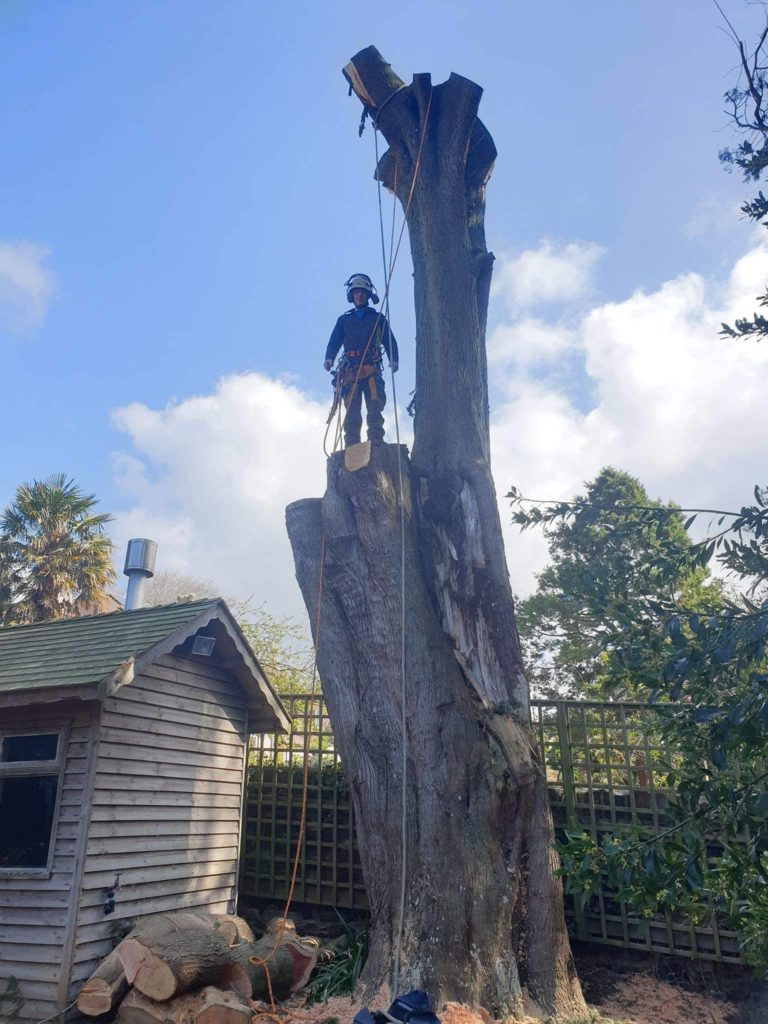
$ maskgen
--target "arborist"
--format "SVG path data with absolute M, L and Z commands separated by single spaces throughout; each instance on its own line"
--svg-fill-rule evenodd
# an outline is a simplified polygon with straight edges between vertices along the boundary
M 353 274 L 345 283 L 347 301 L 353 303 L 353 307 L 339 317 L 333 330 L 325 353 L 324 370 L 331 371 L 336 354 L 343 348 L 343 353 L 334 375 L 334 388 L 345 404 L 344 435 L 346 447 L 361 441 L 363 394 L 366 402 L 368 440 L 384 440 L 383 410 L 386 399 L 382 366 L 382 349 L 386 352 L 394 372 L 398 371 L 398 347 L 387 320 L 381 312 L 376 312 L 369 303 L 378 304 L 379 299 L 371 279 L 366 274 Z

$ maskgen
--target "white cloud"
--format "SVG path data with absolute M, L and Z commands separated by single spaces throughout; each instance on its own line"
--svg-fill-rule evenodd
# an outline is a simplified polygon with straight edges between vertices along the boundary
M 705 238 L 710 241 L 713 235 L 723 235 L 730 234 L 743 229 L 743 225 L 738 222 L 746 218 L 741 212 L 742 203 L 731 198 L 725 199 L 721 197 L 707 196 L 699 201 L 697 205 L 691 210 L 687 222 L 683 225 L 682 233 L 687 239 L 695 240 Z
M 522 367 L 530 368 L 536 365 L 544 365 L 559 361 L 572 347 L 575 340 L 574 332 L 564 325 L 550 323 L 534 318 L 527 318 L 517 323 L 498 325 L 492 332 L 488 342 L 488 360 L 491 367 L 503 367 L 512 364 Z
M 493 415 L 494 470 L 501 494 L 513 483 L 525 494 L 539 498 L 569 498 L 607 463 L 637 475 L 652 495 L 691 505 L 731 508 L 749 500 L 753 484 L 766 481 L 765 438 L 768 433 L 768 405 L 764 398 L 768 375 L 768 345 L 748 340 L 734 341 L 717 337 L 721 322 L 750 311 L 768 276 L 768 245 L 757 245 L 735 264 L 727 280 L 718 284 L 694 274 L 681 275 L 649 293 L 639 291 L 624 301 L 605 304 L 586 313 L 575 327 L 570 351 L 579 353 L 584 380 L 578 405 L 570 388 L 555 375 L 533 378 L 525 365 L 497 366 L 494 378 L 503 396 Z M 507 530 L 507 548 L 513 584 L 523 594 L 531 588 L 531 574 L 545 565 L 546 549 L 542 537 Z M 502 519 L 510 518 L 503 505 Z
M 129 436 L 134 452 L 115 456 L 114 470 L 120 486 L 132 504 L 119 518 L 115 538 L 122 550 L 130 536 L 149 536 L 159 542 L 158 568 L 181 571 L 216 581 L 225 593 L 240 597 L 255 596 L 277 611 L 298 612 L 301 604 L 284 523 L 284 507 L 295 499 L 324 493 L 325 463 L 322 450 L 326 409 L 290 384 L 252 373 L 222 379 L 213 394 L 186 399 L 158 411 L 137 403 L 115 410 L 114 423 Z
M 18 333 L 36 328 L 43 322 L 56 283 L 55 274 L 44 264 L 50 250 L 45 246 L 29 242 L 0 242 L 0 329 Z
M 605 251 L 595 243 L 575 242 L 560 246 L 545 238 L 536 249 L 527 250 L 514 257 L 500 255 L 495 269 L 492 296 L 503 296 L 511 312 L 515 314 L 521 310 L 544 304 L 565 304 L 584 299 L 592 291 L 592 277 L 596 263 Z
M 513 589 L 524 595 L 534 588 L 534 574 L 546 563 L 546 545 L 539 531 L 521 534 L 509 525 L 509 503 L 503 496 L 511 484 L 536 498 L 569 498 L 608 463 L 637 475 L 655 497 L 711 507 L 737 507 L 749 499 L 754 482 L 766 482 L 765 439 L 768 434 L 768 343 L 719 339 L 719 323 L 751 310 L 768 277 L 768 245 L 760 244 L 737 262 L 725 282 L 708 282 L 696 274 L 683 274 L 652 292 L 639 291 L 624 300 L 590 308 L 568 326 L 530 318 L 500 325 L 490 343 L 494 403 L 491 428 L 494 467 Z M 115 472 L 130 508 L 120 517 L 116 539 L 122 546 L 130 536 L 151 536 L 160 542 L 159 567 L 214 579 L 226 593 L 267 600 L 274 610 L 304 614 L 284 525 L 284 508 L 291 500 L 324 493 L 325 461 L 322 450 L 326 406 L 310 398 L 296 384 L 251 373 L 222 379 L 213 394 L 186 399 L 157 411 L 137 403 L 115 411 L 115 423 L 129 438 L 131 451 L 115 456 Z

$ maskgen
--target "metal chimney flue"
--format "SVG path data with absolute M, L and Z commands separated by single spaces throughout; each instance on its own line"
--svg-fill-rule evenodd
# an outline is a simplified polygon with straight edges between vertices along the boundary
M 124 607 L 126 611 L 144 608 L 146 579 L 153 577 L 157 550 L 157 543 L 151 540 L 143 538 L 136 538 L 128 541 L 125 563 L 123 572 L 128 578 L 128 583 Z

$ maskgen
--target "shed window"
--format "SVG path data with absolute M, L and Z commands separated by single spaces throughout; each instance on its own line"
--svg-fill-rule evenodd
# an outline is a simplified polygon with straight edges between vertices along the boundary
M 40 733 L 8 733 L 0 735 L 0 870 L 17 869 L 45 870 L 50 866 L 63 760 L 62 752 L 63 740 L 62 731 Z

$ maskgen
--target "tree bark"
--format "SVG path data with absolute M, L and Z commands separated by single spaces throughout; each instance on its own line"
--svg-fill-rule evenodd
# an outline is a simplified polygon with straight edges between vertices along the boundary
M 251 988 L 250 996 L 255 999 L 268 999 L 270 991 L 276 999 L 284 999 L 306 985 L 318 959 L 319 947 L 307 945 L 294 937 L 282 942 L 275 949 L 275 939 L 268 934 L 253 943 L 241 943 L 231 948 L 230 956 L 235 968 L 243 971 L 247 975 Z M 226 971 L 220 981 L 229 982 L 232 972 Z M 266 965 L 259 962 L 266 960 Z
M 77 1009 L 86 1016 L 99 1016 L 113 1010 L 128 991 L 129 985 L 116 948 L 98 967 L 83 986 L 77 1000 Z M 230 915 L 214 916 L 205 912 L 180 911 L 149 916 L 140 920 L 127 938 L 141 935 L 157 937 L 187 929 L 205 929 L 222 928 L 227 936 L 235 926 L 229 922 L 243 921 Z
M 211 929 L 192 929 L 156 937 L 141 935 L 124 939 L 116 949 L 129 983 L 149 998 L 158 1001 L 167 1000 L 190 989 L 218 981 L 232 962 L 231 952 L 240 946 L 231 946 L 218 931 Z
M 496 153 L 492 138 L 477 117 L 481 88 L 457 75 L 433 89 L 429 75 L 418 75 L 407 88 L 372 46 L 356 55 L 343 71 L 355 92 L 372 113 L 389 145 L 376 172 L 406 208 L 413 259 L 416 317 L 416 390 L 413 458 L 401 451 L 404 478 L 407 681 L 405 738 L 400 707 L 401 551 L 397 447 L 373 442 L 369 465 L 350 473 L 339 454 L 329 460 L 326 496 L 289 505 L 286 518 L 299 581 L 314 630 L 323 552 L 321 626 L 315 638 L 320 673 L 338 747 L 348 775 L 358 826 L 358 844 L 372 913 L 370 955 L 362 978 L 368 995 L 390 980 L 399 922 L 403 742 L 407 748 L 406 894 L 399 988 L 425 987 L 438 1005 L 447 999 L 485 1008 L 496 1016 L 522 1015 L 525 994 L 544 1016 L 564 1018 L 586 1013 L 567 940 L 544 777 L 536 750 L 490 462 L 485 328 L 493 257 L 484 240 L 484 191 Z

